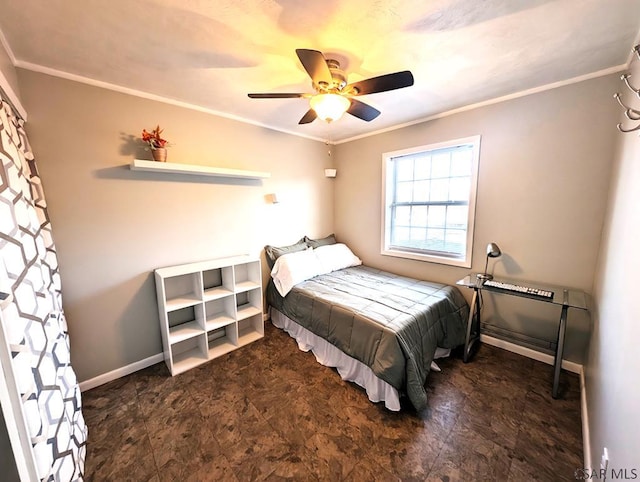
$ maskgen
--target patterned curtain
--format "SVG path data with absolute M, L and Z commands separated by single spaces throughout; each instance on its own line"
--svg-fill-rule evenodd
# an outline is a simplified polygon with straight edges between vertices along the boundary
M 67 326 L 62 306 L 61 287 L 55 248 L 42 185 L 21 119 L 15 114 L 8 102 L 0 98 L 0 209 L 0 275 L 14 299 L 2 308 L 1 327 L 9 346 L 12 369 L 16 380 L 39 478 L 44 481 L 62 481 L 83 480 L 87 431 L 81 411 L 81 394 L 70 360 Z

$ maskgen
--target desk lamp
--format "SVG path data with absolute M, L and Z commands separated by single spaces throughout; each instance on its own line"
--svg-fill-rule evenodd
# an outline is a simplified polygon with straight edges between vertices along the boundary
M 487 249 L 486 260 L 485 266 L 484 273 L 480 274 L 477 274 L 477 278 L 483 280 L 489 280 L 493 279 L 493 276 L 487 273 L 488 262 L 489 258 L 496 258 L 501 255 L 501 251 L 497 244 L 492 242 L 487 245 Z

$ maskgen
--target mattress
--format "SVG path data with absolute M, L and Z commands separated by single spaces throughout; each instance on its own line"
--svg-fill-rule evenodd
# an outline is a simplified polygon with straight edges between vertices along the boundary
M 469 307 L 456 287 L 408 278 L 364 266 L 356 266 L 317 276 L 295 286 L 286 297 L 280 296 L 271 282 L 267 288 L 267 300 L 269 305 L 314 334 L 327 341 L 347 355 L 369 367 L 376 376 L 407 396 L 417 411 L 426 408 L 427 398 L 424 386 L 437 347 L 450 348 L 463 344 Z

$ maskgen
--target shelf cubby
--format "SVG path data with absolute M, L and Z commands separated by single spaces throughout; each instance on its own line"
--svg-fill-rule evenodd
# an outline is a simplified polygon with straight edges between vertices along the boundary
M 246 256 L 240 256 L 156 269 L 155 276 L 164 358 L 173 376 L 263 337 L 264 333 L 260 260 Z
M 261 289 L 257 288 L 249 291 L 243 291 L 236 294 L 236 312 L 237 310 L 236 318 L 240 320 L 251 317 L 259 313 L 262 313 L 262 294 Z
M 237 292 L 241 292 L 261 287 L 261 278 L 260 265 L 259 261 L 249 263 L 245 263 L 234 266 L 235 290 Z
M 207 361 L 208 357 L 207 340 L 205 333 L 203 332 L 199 336 L 186 339 L 172 345 L 171 350 L 172 376 L 186 371 Z
M 208 349 L 208 354 L 210 360 L 234 350 L 238 347 L 237 325 L 231 324 L 207 333 Z
M 202 304 L 200 304 L 182 308 L 168 312 L 169 338 L 171 343 L 173 344 L 181 341 L 204 333 L 204 316 Z
M 233 267 L 222 267 L 220 268 L 210 269 L 202 272 L 203 278 L 203 286 L 204 300 L 206 301 L 221 298 L 228 296 L 233 295 L 234 291 L 233 271 Z
M 264 336 L 264 327 L 261 313 L 244 319 L 238 322 L 238 345 L 243 346 L 259 339 Z
M 186 339 L 202 334 L 203 330 L 196 321 L 193 321 L 170 327 L 170 335 L 171 343 L 174 344 Z
M 235 305 L 233 295 L 222 298 L 211 300 L 205 303 L 205 327 L 207 331 L 211 331 L 229 324 L 234 323 L 236 319 L 235 314 Z
M 199 277 L 194 273 L 181 275 L 171 276 L 165 280 L 165 294 L 167 307 L 169 311 L 176 310 L 199 303 L 202 299 L 201 295 L 202 289 Z

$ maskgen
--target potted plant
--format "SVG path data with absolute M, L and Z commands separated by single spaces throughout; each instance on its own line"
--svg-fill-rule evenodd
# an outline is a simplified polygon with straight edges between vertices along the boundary
M 142 132 L 142 140 L 149 146 L 147 150 L 151 149 L 152 155 L 154 160 L 160 162 L 166 162 L 167 154 L 167 148 L 169 144 L 167 140 L 161 137 L 163 130 L 158 126 L 149 133 L 145 128 Z

